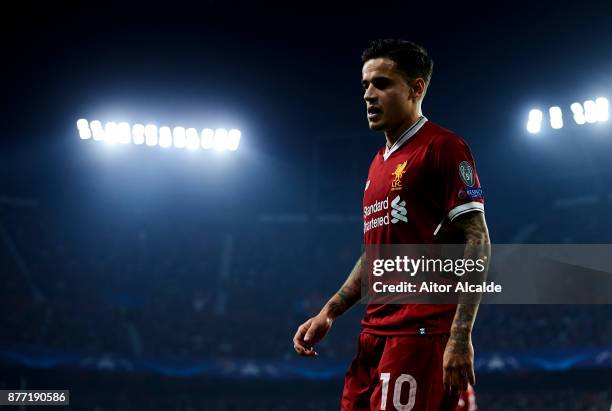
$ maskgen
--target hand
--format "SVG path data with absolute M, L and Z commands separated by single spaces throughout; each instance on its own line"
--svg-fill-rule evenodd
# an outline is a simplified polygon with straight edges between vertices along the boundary
M 454 394 L 458 394 L 468 389 L 468 383 L 475 386 L 474 359 L 474 354 L 473 347 L 470 335 L 458 337 L 451 335 L 446 346 L 443 358 L 443 380 L 446 391 Z
M 314 349 L 314 345 L 324 338 L 332 326 L 333 320 L 325 315 L 320 314 L 309 319 L 299 327 L 293 339 L 294 348 L 299 355 L 306 356 L 318 356 L 318 353 Z

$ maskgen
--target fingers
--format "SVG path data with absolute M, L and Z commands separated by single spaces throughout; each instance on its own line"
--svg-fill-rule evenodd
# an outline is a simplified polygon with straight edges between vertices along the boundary
M 301 350 L 302 352 L 306 350 L 306 348 L 305 344 L 303 340 L 305 334 L 306 334 L 309 324 L 309 322 L 306 322 L 299 327 L 293 339 L 294 346 L 296 350 L 299 354 Z
M 314 327 L 310 326 L 312 327 L 309 327 L 307 332 L 306 333 L 304 337 L 304 341 L 307 342 L 311 340 L 314 334 L 313 329 Z
M 468 375 L 468 379 L 470 385 L 475 386 L 475 374 L 473 366 L 472 368 L 471 366 Z
M 464 372 L 458 373 L 459 375 L 459 380 L 457 384 L 457 389 L 458 387 L 459 392 L 463 392 L 467 390 L 468 384 L 468 375 Z
M 467 390 L 468 386 L 468 382 L 474 386 L 475 378 L 472 366 L 467 369 L 463 367 L 446 367 L 443 372 L 443 380 L 445 391 L 453 394 L 457 394 Z
M 316 351 L 315 352 L 313 347 L 298 345 L 294 343 L 294 348 L 296 352 L 300 355 L 305 356 L 317 356 L 319 355 Z
M 313 347 L 302 349 L 302 348 L 294 347 L 297 353 L 302 356 L 312 357 L 320 355 L 312 348 Z
M 446 392 L 447 392 L 451 391 L 452 383 L 452 379 L 451 374 L 452 376 L 451 368 L 447 367 L 443 367 L 443 383 L 445 391 Z
M 301 345 L 301 342 L 305 333 L 304 325 L 305 327 L 306 323 L 305 323 L 298 327 L 298 328 L 296 333 L 293 338 L 294 345 Z
M 312 346 L 305 345 L 305 344 L 297 340 L 294 340 L 294 348 L 297 354 L 304 356 L 318 356 L 318 353 L 314 350 Z
M 309 320 L 301 325 L 298 329 L 293 339 L 294 348 L 296 352 L 300 355 L 305 356 L 318 356 L 318 354 L 311 345 L 307 344 L 307 341 L 312 338 L 312 332 L 309 333 L 310 328 L 311 324 L 311 320 Z
M 452 368 L 448 367 L 445 367 L 443 373 L 443 383 L 445 390 L 445 392 L 450 393 L 454 392 L 453 391 L 453 374 L 454 372 Z

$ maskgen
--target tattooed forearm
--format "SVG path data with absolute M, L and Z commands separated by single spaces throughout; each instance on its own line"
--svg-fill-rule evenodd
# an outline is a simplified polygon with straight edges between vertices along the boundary
M 486 224 L 483 213 L 478 212 L 473 212 L 458 218 L 453 222 L 458 229 L 464 234 L 465 242 L 464 260 L 471 260 L 482 259 L 487 262 L 485 265 L 485 269 L 480 280 L 484 281 L 486 278 L 490 256 L 490 241 Z M 467 352 L 472 330 L 478 309 L 480 300 L 480 295 L 471 295 L 467 297 L 470 303 L 463 303 L 460 299 L 456 312 L 451 329 L 450 341 L 455 351 L 460 352 Z
M 347 279 L 340 289 L 327 303 L 322 310 L 327 316 L 333 319 L 342 314 L 350 308 L 361 299 L 361 281 L 364 256 L 362 255 L 358 260 Z
M 478 304 L 458 304 L 455 316 L 451 329 L 449 341 L 451 343 L 452 351 L 459 354 L 463 354 L 468 353 L 472 330 L 478 308 Z
M 349 307 L 352 306 L 355 302 L 355 290 L 351 289 L 351 287 L 344 287 L 338 291 L 337 294 L 340 298 L 343 304 Z

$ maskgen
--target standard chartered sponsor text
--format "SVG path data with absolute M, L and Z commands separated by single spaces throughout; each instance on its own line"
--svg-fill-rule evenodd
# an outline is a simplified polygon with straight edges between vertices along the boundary
M 377 213 L 384 210 L 388 210 L 388 205 L 389 201 L 387 197 L 384 201 L 375 201 L 374 203 L 364 207 L 363 213 L 364 217 L 364 227 L 363 232 L 365 233 L 371 229 L 387 225 L 390 223 L 390 218 L 387 212 L 384 216 L 374 217 L 367 221 L 367 217 L 374 213 Z
M 388 209 L 388 198 L 384 199 L 386 200 L 380 201 L 376 201 L 372 204 L 367 206 L 364 206 L 364 218 L 369 216 L 371 214 L 380 211 Z

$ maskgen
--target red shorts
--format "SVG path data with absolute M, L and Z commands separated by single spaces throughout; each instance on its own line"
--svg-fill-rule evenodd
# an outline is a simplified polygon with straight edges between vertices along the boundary
M 424 411 L 455 410 L 459 398 L 445 393 L 443 382 L 443 357 L 448 335 L 424 335 L 380 336 L 362 332 L 359 337 L 357 354 L 346 374 L 341 406 L 342 411 L 369 410 L 385 410 L 389 411 L 402 410 Z

